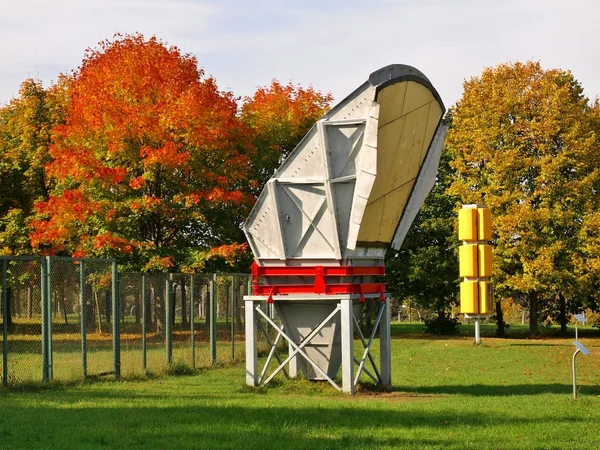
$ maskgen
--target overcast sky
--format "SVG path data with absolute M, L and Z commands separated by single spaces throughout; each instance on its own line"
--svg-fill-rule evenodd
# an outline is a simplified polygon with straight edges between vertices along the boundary
M 195 55 L 205 71 L 215 77 L 219 86 L 241 96 L 252 95 L 256 86 L 269 84 L 271 79 L 288 80 L 331 92 L 338 101 L 367 79 L 369 73 L 392 62 L 413 65 L 424 73 L 438 90 L 447 107 L 453 105 L 461 96 L 463 79 L 480 74 L 484 67 L 504 62 L 531 59 L 540 60 L 544 67 L 569 69 L 582 84 L 588 97 L 595 98 L 600 94 L 600 0 L 320 0 L 268 1 L 219 0 L 0 0 L 0 105 L 17 95 L 20 83 L 28 77 L 41 79 L 46 87 L 60 73 L 75 69 L 82 59 L 85 49 L 118 33 L 140 32 L 147 37 L 155 35 L 167 43 Z

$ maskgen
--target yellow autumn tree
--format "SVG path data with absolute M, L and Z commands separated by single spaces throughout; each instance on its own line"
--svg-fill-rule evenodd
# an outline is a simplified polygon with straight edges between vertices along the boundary
M 495 284 L 497 291 L 506 296 L 526 299 L 530 310 L 530 331 L 537 331 L 541 301 L 555 306 L 566 330 L 567 301 L 584 295 L 583 279 L 589 275 L 581 256 L 583 231 L 582 225 L 595 214 L 600 175 L 600 151 L 594 107 L 584 95 L 582 87 L 570 72 L 559 69 L 544 70 L 538 62 L 504 64 L 485 69 L 481 75 L 464 81 L 464 95 L 454 109 L 454 125 L 447 138 L 457 176 L 451 187 L 451 192 L 459 197 L 463 203 L 481 203 L 491 208 L 495 227 Z

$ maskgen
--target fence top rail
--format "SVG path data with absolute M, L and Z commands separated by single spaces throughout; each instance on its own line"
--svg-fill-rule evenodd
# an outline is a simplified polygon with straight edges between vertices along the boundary
M 85 262 L 91 262 L 112 263 L 116 261 L 116 260 L 112 258 L 77 258 L 73 257 L 55 256 L 50 256 L 52 257 L 48 257 L 52 260 L 64 261 Z
M 214 275 L 221 276 L 237 276 L 250 277 L 251 273 L 200 273 L 192 274 L 178 273 L 156 272 L 120 272 L 121 275 L 135 275 L 156 276 L 165 275 L 163 276 L 175 275 L 180 276 L 209 277 Z
M 0 260 L 15 261 L 36 261 L 41 260 L 39 259 L 43 257 L 35 256 L 0 256 Z
M 36 261 L 48 258 L 53 261 L 58 261 L 89 262 L 95 262 L 112 263 L 116 261 L 115 259 L 99 258 L 75 258 L 60 256 L 0 256 L 0 260 L 17 261 Z

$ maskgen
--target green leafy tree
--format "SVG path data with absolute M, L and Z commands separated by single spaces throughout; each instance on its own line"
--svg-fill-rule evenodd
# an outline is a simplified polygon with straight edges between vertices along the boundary
M 558 69 L 543 70 L 539 63 L 531 62 L 504 64 L 485 69 L 481 75 L 465 81 L 463 96 L 454 109 L 454 122 L 446 141 L 453 158 L 452 166 L 458 172 L 450 190 L 464 203 L 481 203 L 491 208 L 495 231 L 494 286 L 501 295 L 526 298 L 530 312 L 530 331 L 535 332 L 538 328 L 540 302 L 555 299 L 574 299 L 581 294 L 582 281 L 587 272 L 580 257 L 582 224 L 593 208 L 598 190 L 600 154 L 591 105 L 583 93 L 583 89 L 570 72 Z M 565 313 L 560 321 L 566 322 Z

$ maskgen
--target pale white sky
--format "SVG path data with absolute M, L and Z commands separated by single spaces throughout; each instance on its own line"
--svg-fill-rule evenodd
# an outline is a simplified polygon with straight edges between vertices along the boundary
M 46 86 L 62 72 L 68 72 L 78 66 L 86 48 L 119 33 L 141 32 L 147 37 L 155 35 L 167 43 L 194 54 L 207 73 L 215 77 L 220 88 L 231 90 L 238 96 L 252 95 L 256 86 L 269 84 L 271 79 L 289 80 L 331 92 L 338 101 L 367 79 L 371 72 L 390 63 L 412 64 L 429 77 L 448 107 L 461 97 L 463 79 L 480 74 L 483 67 L 509 61 L 536 59 L 546 68 L 558 67 L 571 70 L 583 86 L 588 97 L 595 98 L 600 94 L 600 0 L 361 0 L 252 1 L 231 0 L 0 0 L 0 105 L 17 95 L 20 83 L 28 77 L 40 78 Z

